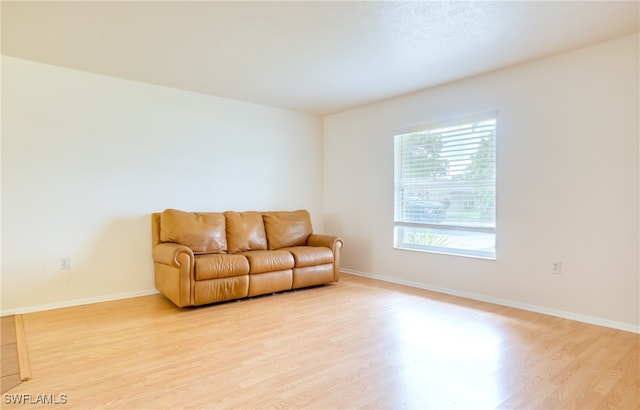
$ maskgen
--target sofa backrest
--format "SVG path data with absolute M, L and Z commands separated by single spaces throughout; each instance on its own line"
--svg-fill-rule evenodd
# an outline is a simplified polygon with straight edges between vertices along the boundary
M 253 250 L 278 249 L 284 247 L 305 245 L 309 236 L 312 232 L 311 217 L 307 210 L 271 212 L 255 212 L 251 211 L 243 212 L 227 211 L 223 213 L 193 212 L 188 212 L 172 209 L 168 209 L 160 213 L 152 213 L 152 246 L 162 242 L 173 242 L 188 246 L 195 254 L 208 253 L 234 253 Z
M 229 253 L 233 253 L 254 250 L 263 250 L 267 249 L 267 239 L 263 220 L 262 213 L 258 212 L 240 212 L 228 211 L 223 213 L 226 219 L 227 229 L 227 240 Z
M 160 220 L 160 241 L 177 243 L 190 247 L 194 254 L 215 253 L 227 253 L 226 226 L 226 220 L 223 213 L 196 212 L 188 212 L 172 209 L 167 209 L 161 213 Z
M 305 210 L 288 212 L 267 212 L 263 213 L 263 217 L 268 244 L 269 249 L 276 249 L 293 246 L 305 245 L 309 236 L 312 232 L 312 226 L 309 212 Z

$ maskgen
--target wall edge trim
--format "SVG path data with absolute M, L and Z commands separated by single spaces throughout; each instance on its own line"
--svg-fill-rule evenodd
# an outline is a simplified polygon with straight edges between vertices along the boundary
M 88 298 L 76 299 L 45 304 L 8 309 L 4 309 L 0 311 L 0 316 L 5 316 L 17 314 L 24 314 L 69 307 L 105 302 L 144 296 L 161 293 L 156 289 L 146 289 L 144 290 L 112 294 Z

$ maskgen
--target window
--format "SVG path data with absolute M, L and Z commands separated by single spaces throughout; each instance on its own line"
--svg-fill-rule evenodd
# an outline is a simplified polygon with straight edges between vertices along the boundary
M 482 116 L 437 126 L 427 127 L 398 134 L 394 136 L 395 162 L 394 244 L 396 248 L 429 251 L 495 259 L 496 229 L 495 141 L 496 123 L 495 113 L 490 116 Z

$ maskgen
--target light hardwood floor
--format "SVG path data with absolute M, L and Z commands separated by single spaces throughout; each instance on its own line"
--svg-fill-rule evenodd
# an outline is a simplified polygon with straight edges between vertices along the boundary
M 179 309 L 160 295 L 156 295 L 23 315 L 33 378 L 10 391 L 11 397 L 29 394 L 33 408 L 241 408 L 324 408 L 389 408 L 480 409 L 503 408 L 578 409 L 601 408 L 638 409 L 640 392 L 640 335 L 344 274 L 337 284 L 198 308 Z M 26 407 L 8 403 L 5 395 L 2 408 Z
M 3 393 L 21 383 L 18 355 L 15 318 L 13 315 L 0 318 L 0 392 Z

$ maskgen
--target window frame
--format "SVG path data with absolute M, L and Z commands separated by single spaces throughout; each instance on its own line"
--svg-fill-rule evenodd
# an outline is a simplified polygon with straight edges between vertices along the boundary
M 491 111 L 470 116 L 458 117 L 450 120 L 433 122 L 395 130 L 394 135 L 394 229 L 394 249 L 446 254 L 468 257 L 496 260 L 497 254 L 497 154 L 498 111 Z M 406 201 L 400 197 L 404 194 L 399 192 L 407 187 L 399 181 L 403 178 L 398 176 L 399 168 L 399 158 L 398 139 L 413 134 L 426 133 L 454 127 L 463 127 L 467 125 L 473 125 L 493 120 L 492 138 L 493 148 L 493 176 L 492 183 L 493 225 L 489 226 L 477 224 L 466 224 L 462 222 L 454 223 L 444 220 L 440 223 L 405 221 L 406 217 L 398 217 L 404 212 L 404 208 L 398 209 L 399 205 L 406 208 Z M 422 234 L 427 235 L 431 232 L 449 232 L 453 234 L 463 234 L 474 233 L 492 235 L 492 245 L 491 250 L 468 249 L 444 245 L 411 243 L 403 239 L 406 229 L 423 230 Z M 439 181 L 435 183 L 424 178 L 425 185 L 455 186 L 455 182 Z M 447 176 L 451 170 L 447 167 Z M 414 231 L 413 235 L 420 234 Z

